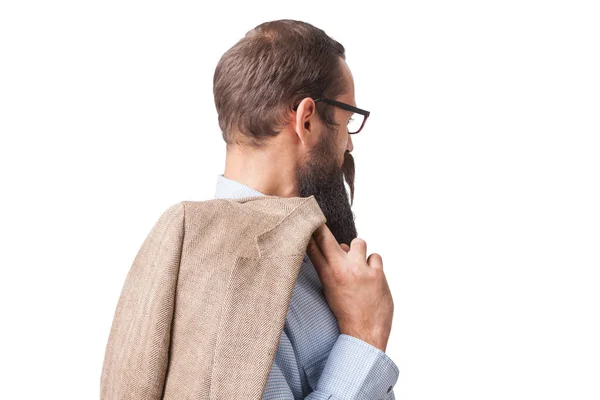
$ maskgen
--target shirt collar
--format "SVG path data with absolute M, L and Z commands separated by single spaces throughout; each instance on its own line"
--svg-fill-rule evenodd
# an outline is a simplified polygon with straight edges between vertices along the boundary
M 215 193 L 215 198 L 238 198 L 258 196 L 264 196 L 266 195 L 250 187 L 232 179 L 227 178 L 222 174 L 217 175 L 217 181 Z

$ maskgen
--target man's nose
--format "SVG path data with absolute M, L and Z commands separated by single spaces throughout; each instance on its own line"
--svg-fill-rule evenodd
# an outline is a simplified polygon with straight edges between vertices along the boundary
M 346 150 L 350 152 L 353 150 L 353 145 L 352 141 L 351 136 L 349 133 L 348 136 L 347 146 Z

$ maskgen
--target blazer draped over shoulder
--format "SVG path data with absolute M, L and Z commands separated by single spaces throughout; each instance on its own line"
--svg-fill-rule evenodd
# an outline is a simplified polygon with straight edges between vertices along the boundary
M 100 399 L 261 399 L 275 356 L 298 274 L 311 235 L 326 219 L 315 198 L 259 196 L 233 199 L 214 199 L 202 201 L 183 201 L 171 206 L 162 213 L 140 248 L 127 275 L 118 301 L 105 352 L 100 385 Z

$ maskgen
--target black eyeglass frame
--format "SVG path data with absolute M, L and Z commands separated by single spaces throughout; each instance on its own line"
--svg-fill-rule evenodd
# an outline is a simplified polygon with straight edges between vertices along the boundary
M 321 101 L 336 106 L 345 110 L 353 112 L 364 116 L 363 121 L 359 129 L 355 132 L 347 132 L 350 134 L 356 134 L 360 132 L 363 128 L 371 112 L 356 107 L 349 104 L 330 99 L 323 98 L 313 99 L 314 103 Z M 299 105 L 293 106 L 293 111 L 296 111 Z

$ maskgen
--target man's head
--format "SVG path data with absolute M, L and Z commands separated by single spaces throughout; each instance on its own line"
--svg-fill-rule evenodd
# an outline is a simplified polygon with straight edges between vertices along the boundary
M 227 144 L 226 176 L 241 181 L 268 195 L 306 197 L 314 195 L 327 220 L 327 224 L 339 243 L 349 244 L 357 235 L 351 205 L 354 193 L 354 162 L 350 152 L 354 148 L 346 126 L 353 112 L 314 99 L 327 98 L 355 105 L 353 79 L 345 60 L 345 48 L 321 30 L 305 22 L 290 20 L 280 20 L 259 24 L 223 55 L 215 70 L 213 91 L 223 137 Z M 350 187 L 350 201 L 344 183 L 344 178 Z

